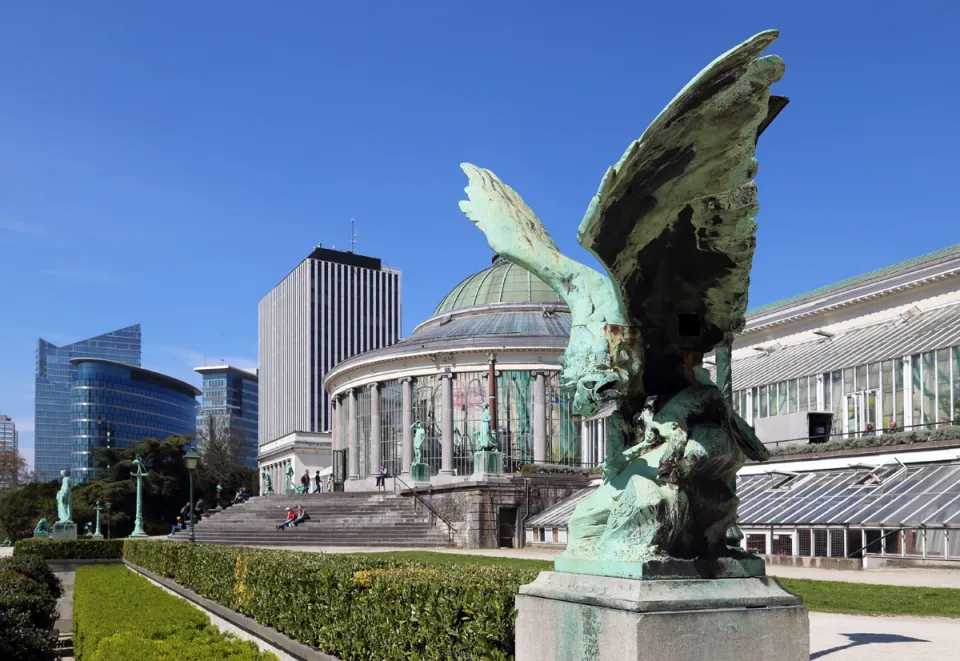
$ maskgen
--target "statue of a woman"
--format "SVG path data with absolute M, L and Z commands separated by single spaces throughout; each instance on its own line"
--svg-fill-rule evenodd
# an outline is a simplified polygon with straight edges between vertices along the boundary
M 62 478 L 62 485 L 56 496 L 58 509 L 58 519 L 57 523 L 73 523 L 72 518 L 72 505 L 71 486 L 69 474 L 66 470 L 61 470 L 60 474 Z
M 263 484 L 262 495 L 273 494 L 272 484 L 272 480 L 270 475 L 266 469 L 262 469 L 261 475 L 263 480 Z
M 422 463 L 422 448 L 425 438 L 425 430 L 421 422 L 417 420 L 411 428 L 415 430 L 414 443 L 414 458 L 413 463 Z
M 489 408 L 489 404 L 484 402 L 480 422 L 478 445 L 478 450 L 488 451 L 496 449 L 496 443 L 491 430 L 491 416 Z

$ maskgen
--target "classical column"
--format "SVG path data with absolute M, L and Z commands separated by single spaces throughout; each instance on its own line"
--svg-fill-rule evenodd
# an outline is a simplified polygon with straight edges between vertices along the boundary
M 412 429 L 413 421 L 412 377 L 406 377 L 401 379 L 402 391 L 402 451 L 401 474 L 409 477 L 411 464 L 413 456 L 413 433 Z
M 440 474 L 454 475 L 453 464 L 453 405 L 452 374 L 444 372 L 441 376 L 441 468 Z
M 339 416 L 338 397 L 334 395 L 331 399 L 331 450 L 336 450 L 340 449 L 339 444 L 340 440 L 339 435 Z
M 370 426 L 369 449 L 369 462 L 371 474 L 379 474 L 381 462 L 381 431 L 380 408 L 378 383 L 372 383 L 368 386 L 370 390 Z
M 356 391 L 352 388 L 347 391 L 348 403 L 348 444 L 349 449 L 348 456 L 348 479 L 353 480 L 359 479 L 358 445 Z
M 539 463 L 546 462 L 546 453 L 547 439 L 545 377 L 545 372 L 535 372 L 533 418 L 534 462 Z

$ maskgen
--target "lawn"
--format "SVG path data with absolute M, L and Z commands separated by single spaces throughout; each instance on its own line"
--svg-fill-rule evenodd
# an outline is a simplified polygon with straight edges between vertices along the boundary
M 960 589 L 911 587 L 781 578 L 777 580 L 788 590 L 802 596 L 807 607 L 814 611 L 871 615 L 904 616 L 930 616 L 960 618 Z M 428 564 L 500 565 L 517 569 L 552 570 L 553 562 L 547 561 L 422 551 L 404 551 L 402 552 L 376 553 L 364 555 L 383 555 Z

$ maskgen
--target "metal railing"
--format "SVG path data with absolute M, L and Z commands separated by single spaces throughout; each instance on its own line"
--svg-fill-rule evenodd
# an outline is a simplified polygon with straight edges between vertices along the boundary
M 431 514 L 434 517 L 446 524 L 448 531 L 448 539 L 452 545 L 455 538 L 455 529 L 452 523 L 444 517 L 427 501 L 420 496 L 416 488 L 409 485 L 401 478 L 395 474 L 393 475 L 394 485 L 394 494 L 398 491 L 398 483 L 411 492 L 418 503 L 426 508 Z

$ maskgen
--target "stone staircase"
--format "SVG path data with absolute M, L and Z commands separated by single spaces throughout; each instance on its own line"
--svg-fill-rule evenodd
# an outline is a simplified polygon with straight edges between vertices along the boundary
M 435 547 L 453 546 L 447 525 L 411 496 L 406 497 L 387 492 L 356 492 L 289 495 L 274 495 L 255 497 L 246 502 L 206 516 L 195 526 L 196 542 L 265 546 Z M 291 526 L 277 531 L 276 526 L 284 521 L 287 507 L 294 508 L 302 503 L 310 519 L 296 527 Z M 178 540 L 188 539 L 190 533 L 186 529 L 173 536 Z

